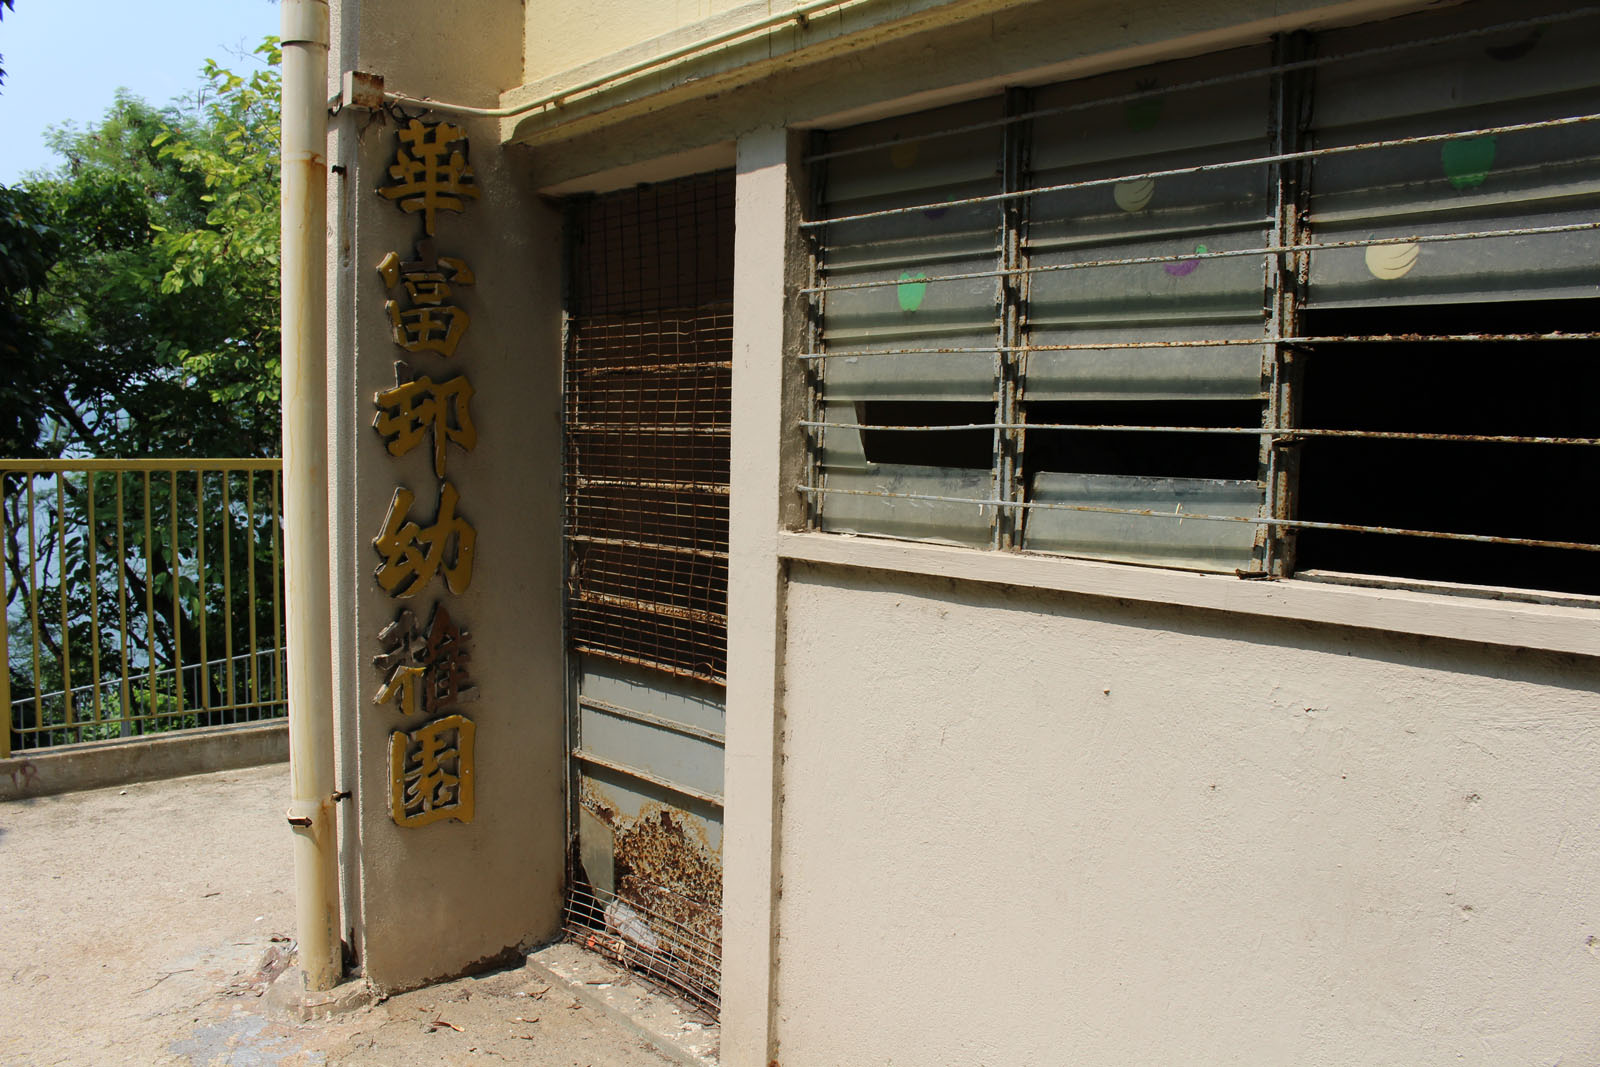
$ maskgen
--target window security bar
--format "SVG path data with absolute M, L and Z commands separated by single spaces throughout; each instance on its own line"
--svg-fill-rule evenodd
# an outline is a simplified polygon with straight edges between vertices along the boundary
M 1383 534 L 1428 539 L 1529 547 L 1580 550 L 1588 552 L 1600 552 L 1600 544 L 1374 526 L 1255 516 L 1233 516 L 1180 511 L 1163 511 L 1032 501 L 1005 501 L 993 499 L 843 488 L 797 484 L 797 491 L 810 495 L 844 495 L 971 505 L 999 510 L 1069 512 L 1232 523 L 1245 523 L 1263 527 Z
M 911 432 L 940 432 L 985 430 L 1044 431 L 1112 431 L 1148 433 L 1214 434 L 1275 437 L 1289 440 L 1314 437 L 1476 443 L 1528 444 L 1575 446 L 1600 446 L 1600 438 L 1576 437 L 1456 434 L 1394 431 L 1377 431 L 1287 427 L 1283 428 L 1110 424 L 1104 423 L 1009 423 L 993 422 L 935 425 L 900 425 L 802 420 L 797 424 L 809 428 L 833 428 L 864 431 Z
M 1053 108 L 1035 109 L 991 120 L 965 124 L 896 139 L 806 155 L 802 161 L 807 164 L 890 149 L 902 145 L 1002 127 L 1023 122 L 1102 107 L 1136 102 L 1172 93 L 1217 87 L 1271 76 L 1310 70 L 1339 63 L 1416 50 L 1425 47 L 1545 26 L 1600 15 L 1600 5 L 1581 8 L 1383 46 L 1323 57 L 1314 57 L 1288 62 L 1256 67 L 1249 70 L 1115 95 Z
M 1272 41 L 1271 66 L 1239 49 L 1101 75 L 819 135 L 812 166 L 813 211 L 797 225 L 810 244 L 809 317 L 797 358 L 806 375 L 808 459 L 799 486 L 811 529 L 1284 577 L 1306 568 L 1581 592 L 1600 589 L 1600 566 L 1541 550 L 1598 551 L 1588 499 L 1572 490 L 1600 473 L 1600 428 L 1581 400 L 1600 384 L 1587 344 L 1599 342 L 1594 284 L 1600 87 L 1585 59 L 1599 8 L 1523 13 L 1491 2 Z M 940 153 L 906 151 L 907 143 L 964 133 Z M 1034 119 L 1126 104 L 1067 122 Z M 1498 7 L 1501 22 L 1470 27 L 1476 13 Z M 1416 64 L 1394 65 L 1387 57 L 1413 51 Z
M 1302 150 L 1192 166 L 1160 169 L 949 200 L 924 203 L 822 219 L 803 220 L 799 225 L 803 231 L 875 219 L 904 216 L 928 211 L 1023 200 L 1043 195 L 1107 187 L 1134 181 L 1214 173 L 1244 168 L 1299 162 L 1369 151 L 1467 140 L 1547 129 L 1577 126 L 1600 120 L 1600 113 L 1586 113 L 1536 121 L 1484 127 L 1468 130 L 1427 134 Z
M 912 279 L 918 284 L 994 278 L 1010 278 L 1084 269 L 1214 260 L 1279 254 L 1518 237 L 1539 236 L 1600 230 L 1600 221 L 1537 227 L 1524 227 L 1482 231 L 1355 240 L 1300 243 L 1211 252 L 1194 252 L 1046 265 L 932 276 Z M 864 282 L 814 286 L 798 290 L 802 295 L 903 286 L 908 279 L 899 278 Z M 1587 117 L 1600 119 L 1600 115 Z
M 978 355 L 1032 352 L 1137 350 L 1203 347 L 1252 346 L 1275 343 L 1296 348 L 1343 344 L 1401 343 L 1407 344 L 1442 343 L 1600 341 L 1600 332 L 1555 331 L 1538 333 L 1410 334 L 1386 334 L 1172 340 L 1137 342 L 1087 342 L 1072 344 L 1043 344 L 1008 346 L 920 348 L 821 351 L 801 353 L 799 359 L 818 360 L 904 355 L 969 354 Z

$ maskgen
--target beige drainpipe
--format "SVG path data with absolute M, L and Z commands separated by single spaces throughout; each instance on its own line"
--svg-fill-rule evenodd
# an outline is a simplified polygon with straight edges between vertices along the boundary
M 330 17 L 327 0 L 282 0 L 281 199 L 281 309 L 284 505 L 285 513 L 291 800 L 288 816 L 293 831 L 299 959 L 310 990 L 326 990 L 337 984 L 343 972 L 338 922 L 330 601 L 326 325 L 326 203 L 327 73 Z

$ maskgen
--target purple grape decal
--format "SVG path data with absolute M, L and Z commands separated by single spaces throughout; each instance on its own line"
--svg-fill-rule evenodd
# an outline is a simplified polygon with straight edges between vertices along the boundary
M 1164 264 L 1163 269 L 1170 275 L 1176 277 L 1186 277 L 1194 272 L 1200 264 L 1200 259 L 1188 259 Z M 1195 253 L 1204 255 L 1208 252 L 1207 245 L 1200 244 L 1195 247 Z

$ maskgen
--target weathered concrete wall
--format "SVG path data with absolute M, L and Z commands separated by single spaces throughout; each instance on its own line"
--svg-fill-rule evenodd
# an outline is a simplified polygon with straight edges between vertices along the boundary
M 791 1067 L 831 1063 L 1114 1063 L 1477 1064 L 1593 1062 L 1600 1050 L 1600 889 L 1591 875 L 1600 847 L 1600 662 L 1590 659 L 1006 588 L 797 565 L 787 595 L 777 1030 L 780 1062 Z
M 377 195 L 397 150 L 395 119 L 357 111 L 337 118 L 335 195 L 345 224 L 334 290 L 334 454 L 339 458 L 335 612 L 340 624 L 338 693 L 344 742 L 341 788 L 354 789 L 357 840 L 345 845 L 346 864 L 359 860 L 359 883 L 347 903 L 368 978 L 382 990 L 400 989 L 516 957 L 515 950 L 551 936 L 558 927 L 564 867 L 564 733 L 560 590 L 560 219 L 533 194 L 522 151 L 500 149 L 494 123 L 450 119 L 466 131 L 480 196 L 461 213 L 439 213 L 437 254 L 466 259 L 476 284 L 454 287 L 454 298 L 472 320 L 453 358 L 404 351 L 392 342 L 378 263 L 392 250 L 408 261 L 423 230 L 420 219 Z M 380 630 L 408 606 L 424 625 L 437 602 L 471 633 L 471 675 L 480 697 L 459 709 L 477 723 L 476 816 L 403 829 L 390 818 L 389 735 L 424 720 L 372 702 L 384 679 L 372 665 Z M 373 579 L 381 558 L 373 547 L 397 486 L 416 492 L 411 518 L 431 523 L 441 496 L 429 440 L 402 458 L 391 457 L 372 426 L 374 393 L 395 384 L 394 362 L 401 358 L 437 382 L 465 373 L 475 390 L 470 410 L 480 438 L 473 452 L 450 447 L 446 479 L 460 491 L 459 514 L 477 529 L 476 557 L 470 589 L 452 596 L 438 577 L 414 599 L 392 600 Z M 474 4 L 469 18 L 458 7 L 408 0 L 342 4 L 334 68 L 376 70 L 400 93 L 487 104 L 521 76 L 521 0 Z
M 288 761 L 288 721 L 279 720 L 260 724 L 189 730 L 125 741 L 97 743 L 18 754 L 0 762 L 0 801 L 65 793 Z

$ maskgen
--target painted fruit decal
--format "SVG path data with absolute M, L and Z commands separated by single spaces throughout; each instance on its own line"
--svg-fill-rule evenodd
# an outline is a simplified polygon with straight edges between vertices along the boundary
M 928 286 L 925 273 L 905 271 L 900 276 L 900 283 L 897 287 L 897 297 L 900 308 L 907 312 L 913 312 L 919 309 L 925 298 Z
M 1128 213 L 1136 213 L 1144 210 L 1152 200 L 1155 189 L 1155 182 L 1152 178 L 1117 183 L 1113 189 L 1113 197 L 1119 208 Z
M 1492 169 L 1496 153 L 1496 139 L 1492 134 L 1464 140 L 1446 142 L 1441 147 L 1441 159 L 1444 171 L 1452 186 L 1458 190 L 1472 188 L 1483 184 Z
M 1162 266 L 1165 272 L 1174 277 L 1186 277 L 1194 272 L 1200 264 L 1200 259 L 1188 259 L 1175 262 L 1167 263 Z M 1203 255 L 1209 251 L 1206 245 L 1198 244 L 1195 249 L 1195 253 Z
M 1373 276 L 1382 280 L 1393 280 L 1405 276 L 1415 267 L 1420 255 L 1420 245 L 1413 242 L 1399 244 L 1377 245 L 1368 246 L 1365 253 L 1366 267 Z

